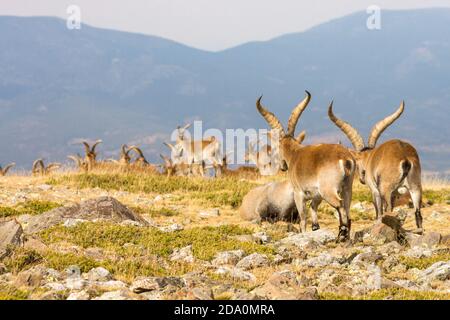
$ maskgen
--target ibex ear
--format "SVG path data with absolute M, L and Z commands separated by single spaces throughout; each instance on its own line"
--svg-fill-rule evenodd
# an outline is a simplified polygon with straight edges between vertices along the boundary
M 302 144 L 304 140 L 306 137 L 306 131 L 302 131 L 295 139 L 299 144 Z

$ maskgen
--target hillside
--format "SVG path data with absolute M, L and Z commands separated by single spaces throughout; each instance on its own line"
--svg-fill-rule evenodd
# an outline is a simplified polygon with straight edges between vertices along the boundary
M 353 123 L 366 134 L 373 124 L 396 107 L 402 99 L 406 100 L 407 110 L 400 120 L 383 135 L 383 139 L 398 137 L 411 141 L 418 147 L 426 170 L 443 172 L 450 169 L 449 113 L 450 89 L 450 35 L 447 31 L 450 20 L 450 9 L 423 10 L 383 12 L 382 31 L 366 30 L 366 13 L 359 13 L 334 20 L 301 33 L 286 35 L 269 41 L 251 43 L 215 53 L 198 50 L 161 38 L 95 28 L 84 25 L 80 31 L 68 31 L 63 20 L 42 17 L 38 18 L 0 17 L 0 132 L 1 164 L 15 160 L 21 167 L 29 168 L 32 160 L 40 156 L 52 160 L 64 161 L 66 155 L 80 150 L 80 146 L 73 144 L 81 138 L 102 138 L 105 142 L 101 149 L 103 158 L 116 156 L 120 144 L 127 142 L 144 144 L 144 150 L 152 161 L 157 161 L 159 152 L 163 149 L 161 143 L 177 125 L 193 119 L 204 119 L 204 127 L 225 128 L 267 127 L 254 110 L 255 98 L 264 93 L 264 102 L 285 120 L 290 110 L 303 96 L 303 90 L 307 89 L 313 93 L 312 103 L 300 121 L 299 129 L 307 129 L 309 142 L 345 140 L 326 118 L 326 106 L 334 97 L 336 113 Z

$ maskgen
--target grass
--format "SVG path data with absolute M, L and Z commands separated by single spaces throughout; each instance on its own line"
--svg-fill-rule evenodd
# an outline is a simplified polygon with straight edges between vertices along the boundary
M 118 190 L 136 193 L 156 193 L 161 194 L 179 192 L 188 193 L 190 197 L 204 201 L 212 205 L 228 205 L 234 207 L 238 207 L 242 201 L 242 199 L 256 184 L 246 181 L 242 181 L 235 177 L 226 177 L 214 179 L 210 179 L 186 177 L 169 177 L 151 174 L 138 174 L 130 172 L 131 173 L 115 173 L 71 174 L 51 177 L 46 183 L 54 185 L 60 184 L 75 186 L 79 188 L 100 188 L 106 190 Z
M 152 218 L 157 217 L 171 217 L 179 215 L 180 213 L 179 211 L 174 209 L 165 207 L 159 208 L 148 208 L 148 209 L 140 207 L 134 207 L 130 209 L 136 213 L 150 215 Z
M 16 288 L 4 284 L 0 284 L 0 301 L 3 300 L 26 300 L 29 294 L 27 291 L 20 290 Z
M 423 197 L 431 203 L 429 204 L 442 203 L 449 203 L 450 201 L 450 189 L 431 190 L 427 189 L 423 191 Z
M 417 291 L 400 288 L 393 288 L 391 289 L 383 289 L 374 291 L 366 295 L 353 297 L 348 295 L 340 295 L 335 293 L 329 292 L 321 293 L 319 296 L 321 300 L 450 300 L 450 293 L 442 293 L 430 291 Z
M 24 214 L 38 215 L 51 210 L 59 207 L 63 205 L 53 202 L 49 201 L 37 200 L 29 200 L 22 203 L 20 203 L 12 207 L 8 207 L 4 206 L 0 207 L 0 217 L 7 217 L 16 216 Z
M 233 235 L 252 234 L 251 230 L 245 229 L 237 226 L 229 225 L 217 227 L 200 227 L 167 233 L 162 232 L 154 228 L 143 228 L 132 226 L 121 226 L 108 223 L 83 223 L 71 228 L 66 228 L 62 226 L 57 226 L 42 232 L 41 236 L 46 243 L 65 241 L 85 248 L 92 247 L 97 247 L 114 250 L 116 252 L 121 252 L 124 250 L 123 246 L 130 243 L 145 248 L 149 254 L 157 255 L 166 258 L 172 253 L 174 249 L 192 245 L 193 254 L 196 258 L 209 261 L 220 251 L 234 250 L 241 249 L 248 253 L 256 252 L 270 254 L 274 252 L 272 248 L 251 242 L 241 242 L 232 238 Z
M 445 254 L 440 254 L 434 255 L 430 257 L 424 258 L 415 258 L 402 256 L 400 259 L 400 262 L 405 265 L 408 269 L 412 268 L 416 268 L 421 270 L 425 269 L 429 267 L 435 263 L 441 261 L 449 261 L 450 259 L 450 253 L 443 253 Z

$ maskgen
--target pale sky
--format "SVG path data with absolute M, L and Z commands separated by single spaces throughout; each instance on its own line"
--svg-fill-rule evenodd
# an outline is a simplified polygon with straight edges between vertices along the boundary
M 126 1 L 121 0 L 0 0 L 0 15 L 41 16 L 56 16 L 67 19 L 66 9 L 70 5 L 79 5 L 82 22 L 93 26 L 160 36 L 198 48 L 214 51 L 220 50 L 250 41 L 259 40 L 267 40 L 283 34 L 302 31 L 323 22 L 355 12 L 364 10 L 371 5 L 376 5 L 383 9 L 406 9 L 432 7 L 450 7 L 450 0 L 316 0 L 312 1 L 292 0 L 133 0 Z

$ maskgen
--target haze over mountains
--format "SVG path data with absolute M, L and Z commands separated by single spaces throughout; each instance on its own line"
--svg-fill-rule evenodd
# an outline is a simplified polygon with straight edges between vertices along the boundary
M 84 25 L 81 30 L 67 30 L 65 21 L 55 18 L 40 17 L 26 18 L 0 16 L 0 164 L 13 161 L 24 167 L 30 167 L 33 160 L 40 156 L 52 161 L 65 161 L 66 155 L 82 151 L 81 145 L 73 144 L 81 138 L 95 139 L 102 138 L 105 142 L 101 149 L 102 158 L 115 157 L 121 143 L 140 143 L 150 160 L 157 161 L 160 151 L 167 152 L 161 144 L 176 126 L 194 119 L 202 119 L 204 128 L 266 128 L 266 124 L 255 110 L 255 99 L 264 93 L 263 103 L 285 122 L 291 110 L 304 96 L 305 88 L 313 94 L 312 102 L 300 120 L 297 130 L 308 130 L 306 143 L 347 141 L 327 118 L 327 106 L 333 98 L 336 113 L 356 126 L 366 137 L 373 124 L 395 110 L 403 98 L 406 102 L 406 112 L 382 137 L 381 141 L 396 137 L 413 142 L 418 147 L 425 170 L 443 172 L 450 169 L 450 13 L 447 8 L 409 11 L 382 11 L 382 30 L 372 31 L 366 28 L 367 13 L 358 13 L 323 24 L 305 32 L 286 35 L 266 42 L 254 42 L 216 53 L 199 50 L 161 38 L 95 28 Z

